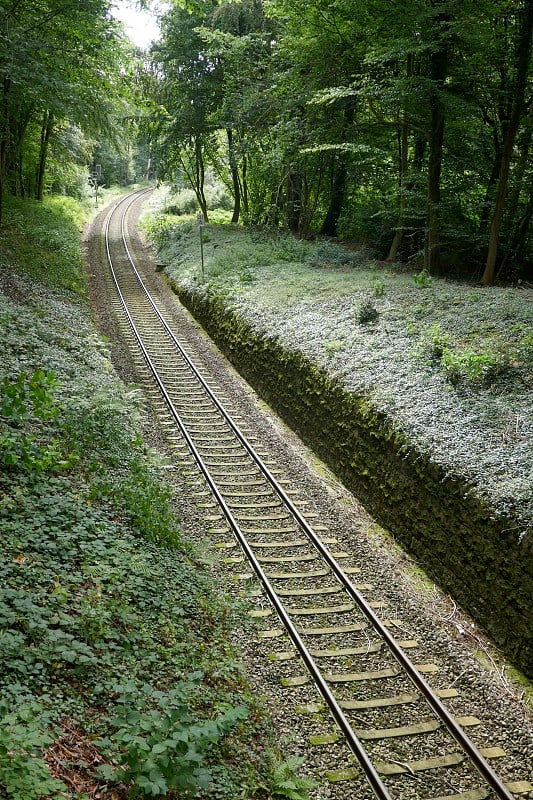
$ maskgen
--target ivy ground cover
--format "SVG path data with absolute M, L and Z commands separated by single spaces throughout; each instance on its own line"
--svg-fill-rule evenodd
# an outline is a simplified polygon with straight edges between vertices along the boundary
M 186 538 L 176 511 L 180 501 L 163 478 L 162 461 L 140 438 L 144 412 L 139 391 L 118 381 L 105 346 L 94 330 L 85 293 L 79 232 L 70 209 L 59 203 L 10 206 L 7 226 L 0 233 L 0 324 L 3 345 L 0 383 L 0 795 L 17 800 L 38 798 L 145 797 L 166 796 L 220 798 L 276 796 L 271 788 L 279 763 L 266 716 L 249 694 L 241 666 L 228 643 L 229 630 L 241 620 L 240 611 L 209 578 Z M 283 775 L 290 781 L 295 772 L 285 764 Z

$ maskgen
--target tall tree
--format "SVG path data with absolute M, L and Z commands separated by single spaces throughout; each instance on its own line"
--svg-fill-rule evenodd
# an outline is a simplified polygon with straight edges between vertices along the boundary
M 532 97 L 526 103 L 526 90 L 531 61 L 531 57 L 533 22 L 533 9 L 528 2 L 524 3 L 517 16 L 515 53 L 516 63 L 516 71 L 510 99 L 511 105 L 511 110 L 509 119 L 505 129 L 497 190 L 490 229 L 487 258 L 481 284 L 488 285 L 494 281 L 500 231 L 504 210 L 505 200 L 513 155 L 513 151 L 520 124 L 531 105 Z
M 431 0 L 432 19 L 429 26 L 431 42 L 429 46 L 428 60 L 429 98 L 430 115 L 429 138 L 428 192 L 427 230 L 424 266 L 431 275 L 440 274 L 440 227 L 441 179 L 443 152 L 445 119 L 445 107 L 443 97 L 444 83 L 448 73 L 450 16 L 448 0 Z
M 0 7 L 0 79 L 2 86 L 0 97 L 0 208 L 7 181 L 22 153 L 22 143 L 28 129 L 27 120 L 39 117 L 43 122 L 38 162 L 35 166 L 37 177 L 37 196 L 42 196 L 47 155 L 55 121 L 68 118 L 85 128 L 94 130 L 104 124 L 112 106 L 118 103 L 120 94 L 119 77 L 121 48 L 115 23 L 108 15 L 110 0 L 2 0 Z
M 45 110 L 42 121 L 40 143 L 37 171 L 36 188 L 35 198 L 42 202 L 44 193 L 44 178 L 49 145 L 50 139 L 54 124 L 54 116 L 52 111 Z
M 207 154 L 214 146 L 214 130 L 209 118 L 219 104 L 221 77 L 219 66 L 216 60 L 209 57 L 199 32 L 213 11 L 215 3 L 208 1 L 195 4 L 193 12 L 178 6 L 171 7 L 162 18 L 162 40 L 151 49 L 156 68 L 156 74 L 160 75 L 158 94 L 159 107 L 156 126 L 156 144 L 162 176 L 172 177 L 176 169 L 185 175 L 196 195 L 201 210 L 207 220 L 208 211 L 205 193 L 205 181 Z

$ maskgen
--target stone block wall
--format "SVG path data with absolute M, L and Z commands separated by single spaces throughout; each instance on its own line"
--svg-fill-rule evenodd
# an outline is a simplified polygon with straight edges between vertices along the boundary
M 175 285 L 176 293 L 242 375 L 356 495 L 381 526 L 387 528 L 417 560 L 429 575 L 483 626 L 509 658 L 529 677 L 533 677 L 533 541 L 528 535 L 519 540 L 517 520 L 499 516 L 457 477 L 449 476 L 425 454 L 420 453 L 367 398 L 349 392 L 299 352 L 286 350 L 276 338 L 261 338 L 251 327 L 216 298 L 204 298 Z

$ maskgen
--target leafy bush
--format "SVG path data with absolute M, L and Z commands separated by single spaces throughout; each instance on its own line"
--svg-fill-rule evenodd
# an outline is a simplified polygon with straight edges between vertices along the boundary
M 102 740 L 98 743 L 102 750 L 119 764 L 105 764 L 98 769 L 107 780 L 118 781 L 134 787 L 132 796 L 147 797 L 166 795 L 170 789 L 178 789 L 182 798 L 192 796 L 210 784 L 210 772 L 204 767 L 205 755 L 209 745 L 216 743 L 240 721 L 246 718 L 247 710 L 243 707 L 230 708 L 213 720 L 198 720 L 191 708 L 191 697 L 201 678 L 201 673 L 192 673 L 186 681 L 179 682 L 166 692 L 158 691 L 146 684 L 140 693 L 133 685 L 120 687 L 120 704 L 110 723 L 116 730 L 109 739 Z
M 416 285 L 422 288 L 427 288 L 431 286 L 433 282 L 432 278 L 427 270 L 423 270 L 418 273 L 416 273 L 412 276 L 414 281 Z
M 143 220 L 143 227 L 147 232 L 150 238 L 155 244 L 159 251 L 172 240 L 179 238 L 180 232 L 184 232 L 181 226 L 177 226 L 175 218 L 170 217 L 164 214 L 155 214 Z
M 90 497 L 94 500 L 105 501 L 142 535 L 148 540 L 168 544 L 176 544 L 180 542 L 180 528 L 178 520 L 170 504 L 170 490 L 151 470 L 146 458 L 137 457 L 125 459 L 126 463 L 117 474 L 108 472 L 102 475 L 97 475 L 92 479 L 90 487 Z
M 294 262 L 301 261 L 307 257 L 309 250 L 309 246 L 307 242 L 299 240 L 291 235 L 278 234 L 270 238 L 268 243 L 271 253 L 269 264 L 279 261 L 290 262 Z
M 196 195 L 192 189 L 182 189 L 172 196 L 165 210 L 167 214 L 180 215 L 193 214 L 197 212 L 199 207 Z
M 50 721 L 38 705 L 26 703 L 10 711 L 6 702 L 0 700 L 0 790 L 5 788 L 6 796 L 13 800 L 38 800 L 43 797 L 56 796 L 67 788 L 61 781 L 52 778 L 48 766 L 41 756 L 42 749 L 51 744 L 52 738 L 46 730 Z
M 455 385 L 464 382 L 472 385 L 487 384 L 493 381 L 504 366 L 493 353 L 479 353 L 469 350 L 458 353 L 449 348 L 445 348 L 442 354 L 441 363 L 445 375 L 448 381 Z
M 334 355 L 335 353 L 340 352 L 345 349 L 346 345 L 345 341 L 341 340 L 333 339 L 328 339 L 323 342 L 323 346 L 326 353 L 330 357 Z
M 368 255 L 363 251 L 357 252 L 351 251 L 342 245 L 326 240 L 319 240 L 313 247 L 307 258 L 308 261 L 314 265 L 339 267 L 346 266 L 353 266 L 364 262 L 368 259 Z
M 374 281 L 373 286 L 373 293 L 375 297 L 383 297 L 385 293 L 386 286 L 385 281 L 379 279 Z
M 362 300 L 356 305 L 355 314 L 356 319 L 359 324 L 364 325 L 374 323 L 379 319 L 379 313 L 372 299 L 368 298 Z
M 183 187 L 177 190 L 173 190 L 169 187 L 160 187 L 154 194 L 151 205 L 157 208 L 158 216 L 163 215 L 194 215 L 200 211 L 199 203 L 194 190 L 188 187 Z M 224 185 L 212 179 L 203 188 L 208 210 L 220 209 L 229 212 L 233 206 L 233 200 L 227 191 Z
M 53 390 L 57 385 L 57 379 L 55 375 L 38 370 L 30 376 L 22 373 L 14 379 L 5 377 L 0 384 L 0 416 L 16 425 L 28 421 L 33 417 L 44 419 L 57 415 L 58 411 L 54 404 Z
M 232 213 L 230 209 L 218 208 L 209 209 L 209 223 L 211 224 L 228 225 L 231 221 L 232 217 Z
M 54 402 L 53 391 L 57 385 L 57 378 L 38 369 L 30 376 L 22 372 L 15 378 L 5 377 L 0 383 L 0 430 L 1 462 L 8 468 L 27 468 L 38 472 L 63 463 L 57 441 L 47 443 L 38 441 L 36 434 L 36 424 L 56 416 L 60 412 Z
M 510 353 L 503 350 L 498 354 L 491 351 L 476 351 L 469 349 L 462 350 L 454 349 L 450 335 L 444 332 L 438 323 L 435 323 L 422 332 L 417 350 L 418 354 L 424 358 L 429 358 L 430 363 L 437 364 L 441 369 L 447 381 L 455 386 L 463 383 L 472 386 L 488 385 L 507 372 L 512 372 L 510 364 Z
M 205 194 L 208 210 L 220 209 L 230 211 L 233 207 L 233 199 L 228 193 L 223 185 L 217 182 L 214 182 L 205 186 Z
M 317 784 L 313 779 L 298 774 L 297 770 L 303 763 L 303 758 L 292 757 L 291 758 L 273 765 L 273 773 L 270 794 L 272 800 L 307 800 L 309 790 L 315 788 Z
M 438 323 L 434 323 L 422 332 L 422 334 L 419 346 L 419 351 L 422 355 L 426 355 L 433 361 L 435 360 L 440 361 L 445 351 L 449 350 L 449 346 L 450 338 L 448 334 L 444 332 Z

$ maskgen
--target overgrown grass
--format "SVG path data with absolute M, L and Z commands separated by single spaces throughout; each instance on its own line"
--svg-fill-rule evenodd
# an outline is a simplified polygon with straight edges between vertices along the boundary
M 260 705 L 250 696 L 237 654 L 228 646 L 228 634 L 242 613 L 203 572 L 176 516 L 173 492 L 164 479 L 161 458 L 138 437 L 144 411 L 139 391 L 124 386 L 113 372 L 105 346 L 93 330 L 85 297 L 80 247 L 75 235 L 81 220 L 76 206 L 56 199 L 41 205 L 14 203 L 8 208 L 6 229 L 0 232 L 0 324 L 3 343 L 0 383 L 0 795 L 19 800 L 55 797 L 85 799 L 97 792 L 114 797 L 193 796 L 202 788 L 202 798 L 252 797 L 258 786 L 276 787 L 278 765 L 264 757 L 264 747 L 273 743 Z M 296 797 L 306 797 L 304 780 Z
M 9 198 L 6 204 L 6 220 L 0 231 L 0 250 L 1 264 L 5 269 L 20 272 L 46 285 L 70 290 L 83 296 L 85 292 L 85 284 L 81 268 L 82 258 L 82 249 L 79 232 L 83 217 L 83 213 L 78 203 L 71 198 L 52 198 L 45 203 L 15 198 Z
M 84 223 L 99 211 L 92 198 L 83 204 L 67 196 L 52 196 L 41 202 L 6 196 L 5 201 L 5 221 L 0 230 L 0 267 L 21 274 L 48 286 L 71 291 L 81 296 L 86 297 L 86 284 L 82 268 L 83 250 L 80 233 Z M 114 189 L 100 190 L 99 208 L 124 191 Z
M 331 242 L 299 242 L 288 236 L 235 229 L 227 225 L 208 225 L 204 244 L 205 280 L 201 275 L 198 233 L 193 224 L 159 216 L 148 217 L 145 224 L 168 267 L 171 279 L 195 291 L 220 297 L 264 335 L 278 337 L 287 347 L 301 350 L 355 392 L 366 394 L 374 405 L 388 415 L 393 425 L 404 431 L 418 449 L 428 453 L 448 471 L 463 475 L 466 484 L 487 498 L 499 510 L 518 514 L 522 519 L 521 536 L 530 525 L 533 512 L 533 467 L 531 458 L 533 379 L 533 308 L 531 290 L 518 287 L 481 287 L 450 282 L 407 270 L 401 265 L 373 261 L 368 253 L 347 251 Z

